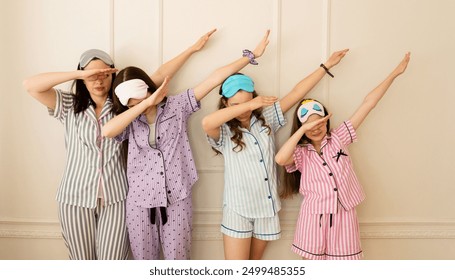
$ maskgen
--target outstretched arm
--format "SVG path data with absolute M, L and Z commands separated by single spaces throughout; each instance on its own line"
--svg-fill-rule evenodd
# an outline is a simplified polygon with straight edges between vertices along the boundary
M 55 109 L 56 103 L 56 93 L 53 87 L 65 82 L 77 79 L 85 79 L 91 76 L 100 75 L 109 75 L 116 72 L 118 70 L 110 67 L 105 69 L 79 70 L 67 72 L 55 72 L 43 73 L 30 77 L 23 81 L 23 85 L 29 94 L 36 99 L 41 103 L 51 109 Z
M 384 95 L 388 89 L 392 84 L 396 78 L 400 75 L 406 70 L 408 63 L 410 59 L 410 52 L 407 52 L 402 60 L 394 70 L 389 74 L 385 80 L 369 93 L 365 98 L 363 102 L 357 110 L 350 119 L 350 120 L 355 130 L 358 128 L 370 112 L 376 105 Z
M 166 76 L 171 79 L 174 75 L 185 63 L 192 55 L 197 52 L 203 48 L 210 37 L 216 30 L 215 28 L 204 35 L 194 44 L 177 56 L 171 60 L 165 63 L 150 76 L 152 80 L 158 88 L 163 82 Z
M 275 159 L 276 163 L 282 166 L 290 165 L 294 163 L 293 155 L 295 148 L 298 144 L 300 140 L 307 131 L 326 125 L 327 121 L 331 116 L 331 114 L 323 118 L 310 122 L 304 124 L 286 141 L 276 154 Z
M 253 111 L 259 108 L 273 105 L 277 101 L 277 97 L 271 96 L 258 96 L 253 99 L 247 102 L 236 105 L 230 106 L 216 111 L 210 114 L 203 118 L 202 122 L 202 126 L 207 135 L 218 142 L 220 135 L 220 127 L 225 123 L 249 111 Z
M 161 86 L 149 97 L 145 99 L 141 102 L 118 115 L 113 118 L 105 124 L 102 128 L 102 135 L 105 137 L 112 138 L 122 133 L 129 124 L 141 114 L 151 106 L 159 104 L 164 98 L 168 92 L 168 85 L 169 79 L 165 78 Z
M 248 65 L 250 61 L 248 57 L 243 57 L 231 63 L 214 71 L 208 78 L 194 88 L 195 97 L 198 101 L 205 97 L 205 96 L 217 86 L 221 84 L 226 78 L 235 73 L 239 71 L 247 65 Z M 268 37 L 271 31 L 267 29 L 266 33 L 258 45 L 253 52 L 255 58 L 259 58 L 264 53 L 265 49 L 269 42 Z
M 326 72 L 321 66 L 319 68 L 302 80 L 284 97 L 280 101 L 280 105 L 283 112 L 285 113 L 304 97 L 307 93 L 311 91 L 316 84 L 325 76 Z M 330 57 L 324 64 L 328 69 L 330 69 L 339 63 L 349 50 L 350 49 L 345 49 L 340 51 L 334 52 Z

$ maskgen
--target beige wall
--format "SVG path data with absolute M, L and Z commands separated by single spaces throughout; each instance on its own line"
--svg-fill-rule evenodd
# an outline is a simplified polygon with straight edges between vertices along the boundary
M 454 172 L 455 114 L 452 108 L 455 103 L 453 70 L 455 42 L 453 34 L 455 2 L 451 0 L 432 1 L 428 0 L 222 0 L 104 0 L 100 1 L 18 0 L 0 0 L 1 61 L 0 148 L 0 259 L 66 259 L 67 255 L 59 231 L 55 195 L 65 161 L 65 152 L 62 126 L 47 115 L 46 109 L 26 94 L 22 87 L 22 79 L 40 72 L 74 70 L 80 53 L 89 48 L 104 49 L 115 57 L 117 68 L 133 65 L 141 67 L 150 72 L 194 42 L 200 35 L 213 28 L 219 28 L 204 50 L 190 59 L 171 83 L 172 93 L 195 85 L 216 68 L 240 56 L 242 49 L 254 47 L 266 29 L 271 28 L 271 42 L 258 67 L 249 66 L 243 71 L 253 77 L 261 94 L 283 96 L 301 79 L 320 64 L 334 50 L 350 48 L 349 54 L 333 71 L 336 79 L 325 78 L 310 95 L 323 101 L 334 114 L 332 121 L 335 125 L 348 118 L 369 91 L 383 79 L 409 49 L 412 53 L 412 59 L 407 72 L 396 82 L 359 130 L 359 142 L 350 147 L 358 174 L 367 194 L 367 200 L 358 208 L 365 259 L 455 259 L 455 185 Z M 201 118 L 215 109 L 218 98 L 216 90 L 201 102 L 203 108 L 192 116 L 190 123 L 190 136 L 200 178 L 194 189 L 194 224 L 192 258 L 197 259 L 223 259 L 223 250 L 219 228 L 223 183 L 223 162 L 221 157 L 214 157 L 206 141 L 200 125 Z M 268 259 L 299 259 L 289 251 L 300 198 L 283 202 L 282 218 L 283 238 L 270 244 L 264 256 Z M 289 124 L 279 134 L 280 145 L 289 135 Z

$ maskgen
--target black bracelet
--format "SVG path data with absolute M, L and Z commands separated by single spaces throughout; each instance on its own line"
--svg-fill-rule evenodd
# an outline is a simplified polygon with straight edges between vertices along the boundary
M 322 63 L 321 62 L 320 67 L 321 67 L 325 70 L 327 74 L 333 78 L 334 78 L 334 75 L 331 73 L 330 72 L 328 68 Z

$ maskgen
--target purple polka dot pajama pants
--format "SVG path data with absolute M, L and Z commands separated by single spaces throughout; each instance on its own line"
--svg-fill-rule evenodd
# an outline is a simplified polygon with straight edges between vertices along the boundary
M 131 247 L 134 259 L 141 260 L 153 260 L 160 259 L 160 250 L 161 250 L 165 260 L 187 260 L 190 256 L 192 221 L 192 200 L 191 195 L 170 205 L 166 208 L 167 216 L 167 221 L 164 225 L 161 216 L 161 210 L 157 207 L 155 213 L 155 224 L 152 224 L 150 214 L 154 212 L 150 210 L 152 209 L 139 207 L 127 199 L 126 219 Z

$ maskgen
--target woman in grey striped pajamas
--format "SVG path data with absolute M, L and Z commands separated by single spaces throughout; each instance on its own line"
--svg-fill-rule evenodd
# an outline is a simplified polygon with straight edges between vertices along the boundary
M 322 78 L 325 72 L 319 68 L 296 85 L 293 90 L 280 100 L 273 96 L 258 96 L 254 89 L 254 83 L 251 78 L 245 75 L 238 73 L 227 78 L 221 85 L 220 94 L 219 110 L 205 117 L 202 122 L 203 129 L 207 134 L 209 143 L 218 154 L 223 154 L 225 165 L 225 179 L 223 203 L 223 217 L 221 228 L 223 235 L 225 259 L 261 259 L 268 241 L 279 239 L 281 231 L 278 214 L 281 206 L 277 192 L 278 182 L 275 160 L 275 139 L 274 134 L 287 123 L 283 115 L 307 94 Z M 348 50 L 343 50 L 333 54 L 325 64 L 331 67 L 339 63 Z M 249 56 L 254 64 L 255 54 L 250 52 Z
M 24 81 L 24 86 L 31 96 L 47 107 L 50 114 L 61 122 L 65 129 L 65 141 L 67 152 L 67 161 L 62 180 L 57 193 L 57 200 L 59 204 L 59 216 L 63 238 L 68 249 L 70 259 L 129 259 L 129 244 L 125 218 L 126 197 L 128 188 L 125 164 L 125 152 L 122 144 L 112 139 L 101 136 L 101 128 L 114 117 L 112 97 L 112 84 L 117 71 L 110 56 L 102 50 L 92 49 L 81 54 L 77 71 L 41 73 Z M 165 77 L 174 75 L 193 53 L 197 52 L 205 43 L 204 36 L 192 46 L 173 59 L 161 66 L 151 77 L 158 86 L 162 84 Z M 72 80 L 74 93 L 65 91 L 53 87 Z

